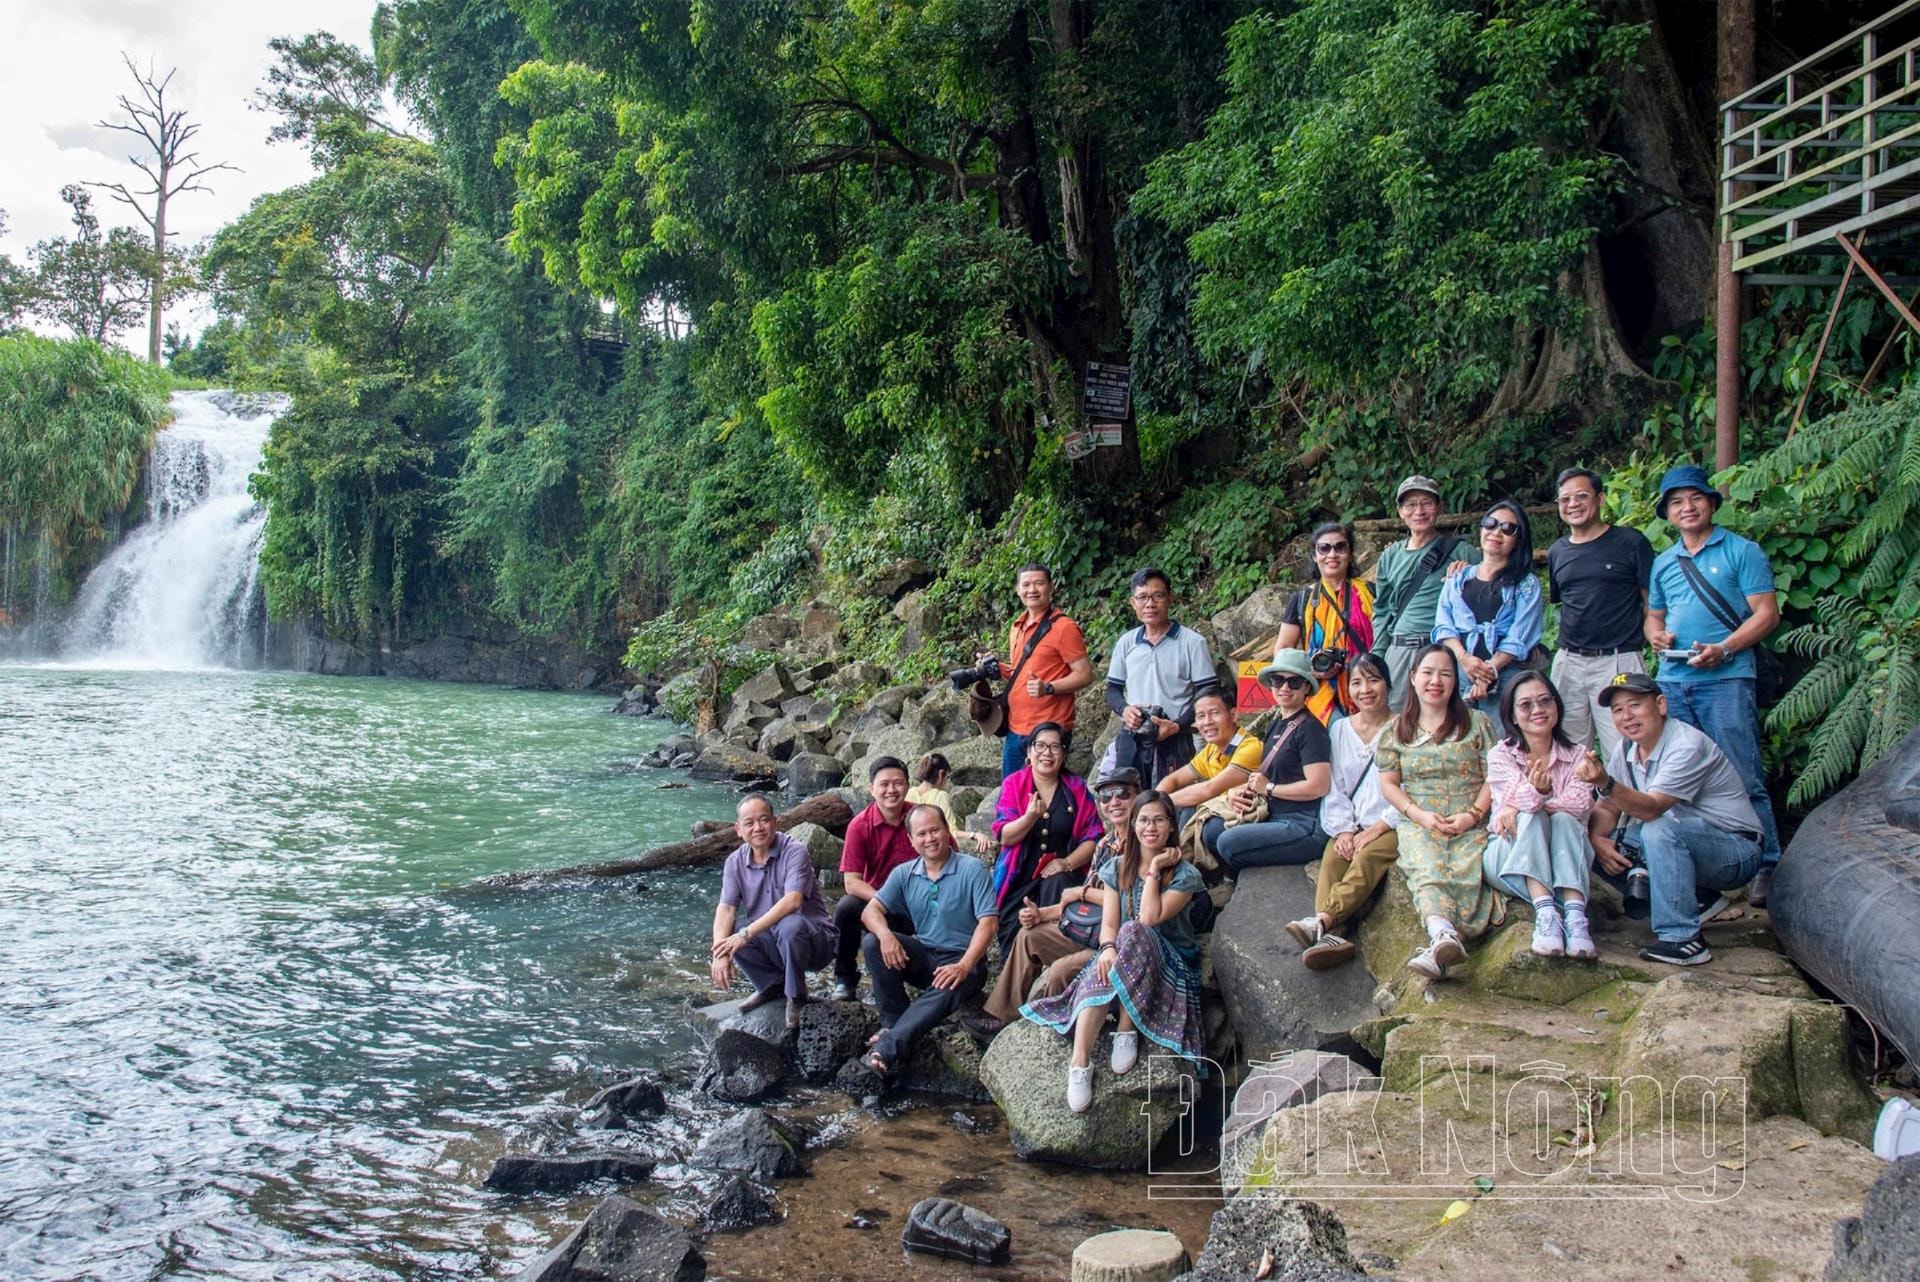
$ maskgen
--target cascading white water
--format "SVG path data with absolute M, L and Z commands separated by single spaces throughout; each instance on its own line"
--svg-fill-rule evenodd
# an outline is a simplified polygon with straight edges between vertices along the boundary
M 285 397 L 244 397 L 213 390 L 172 395 L 173 423 L 156 437 L 149 464 L 148 517 L 87 579 L 76 601 L 61 647 L 62 662 L 116 668 L 196 669 L 244 666 L 258 660 L 262 647 L 257 570 L 267 514 L 248 492 L 249 479 L 260 464 L 272 421 L 285 407 Z

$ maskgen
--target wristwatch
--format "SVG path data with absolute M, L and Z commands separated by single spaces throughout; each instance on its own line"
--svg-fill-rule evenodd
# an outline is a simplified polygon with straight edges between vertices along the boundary
M 1055 689 L 1053 683 L 1049 681 L 1042 681 L 1041 686 L 1045 695 L 1050 696 L 1055 695 Z
M 1605 797 L 1610 795 L 1617 781 L 1609 773 L 1604 777 L 1604 782 L 1594 785 L 1594 791 L 1598 796 Z

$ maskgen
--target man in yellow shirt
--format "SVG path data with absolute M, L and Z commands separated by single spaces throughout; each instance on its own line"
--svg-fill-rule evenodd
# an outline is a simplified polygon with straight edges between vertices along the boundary
M 1235 692 L 1229 687 L 1215 687 L 1202 691 L 1194 700 L 1194 726 L 1205 742 L 1190 761 L 1163 777 L 1157 785 L 1182 811 L 1190 810 L 1246 781 L 1261 760 L 1262 744 L 1258 738 L 1240 731 L 1233 702 Z

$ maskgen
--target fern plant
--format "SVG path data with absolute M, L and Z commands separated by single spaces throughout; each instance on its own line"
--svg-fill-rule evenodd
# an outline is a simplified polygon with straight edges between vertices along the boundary
M 1732 497 L 1803 519 L 1810 513 L 1833 535 L 1826 573 L 1813 579 L 1823 590 L 1811 620 L 1781 635 L 1779 646 L 1815 661 L 1768 715 L 1767 729 L 1789 739 L 1806 732 L 1804 761 L 1789 790 L 1789 806 L 1807 805 L 1869 766 L 1920 721 L 1920 491 L 1920 382 L 1910 382 L 1888 400 L 1859 404 L 1821 419 L 1728 477 Z

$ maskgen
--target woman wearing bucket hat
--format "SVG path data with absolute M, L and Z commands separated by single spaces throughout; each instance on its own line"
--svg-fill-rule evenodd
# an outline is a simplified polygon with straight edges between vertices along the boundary
M 1307 864 L 1320 856 L 1327 839 L 1319 824 L 1320 803 L 1331 787 L 1331 744 L 1328 732 L 1306 705 L 1320 685 L 1305 651 L 1287 648 L 1260 671 L 1259 680 L 1275 693 L 1276 717 L 1265 738 L 1260 765 L 1243 784 L 1227 792 L 1228 805 L 1249 819 L 1229 828 L 1221 821 L 1209 822 L 1205 839 L 1221 860 L 1236 871 L 1262 866 Z M 1259 820 L 1250 818 L 1264 804 L 1265 816 Z

